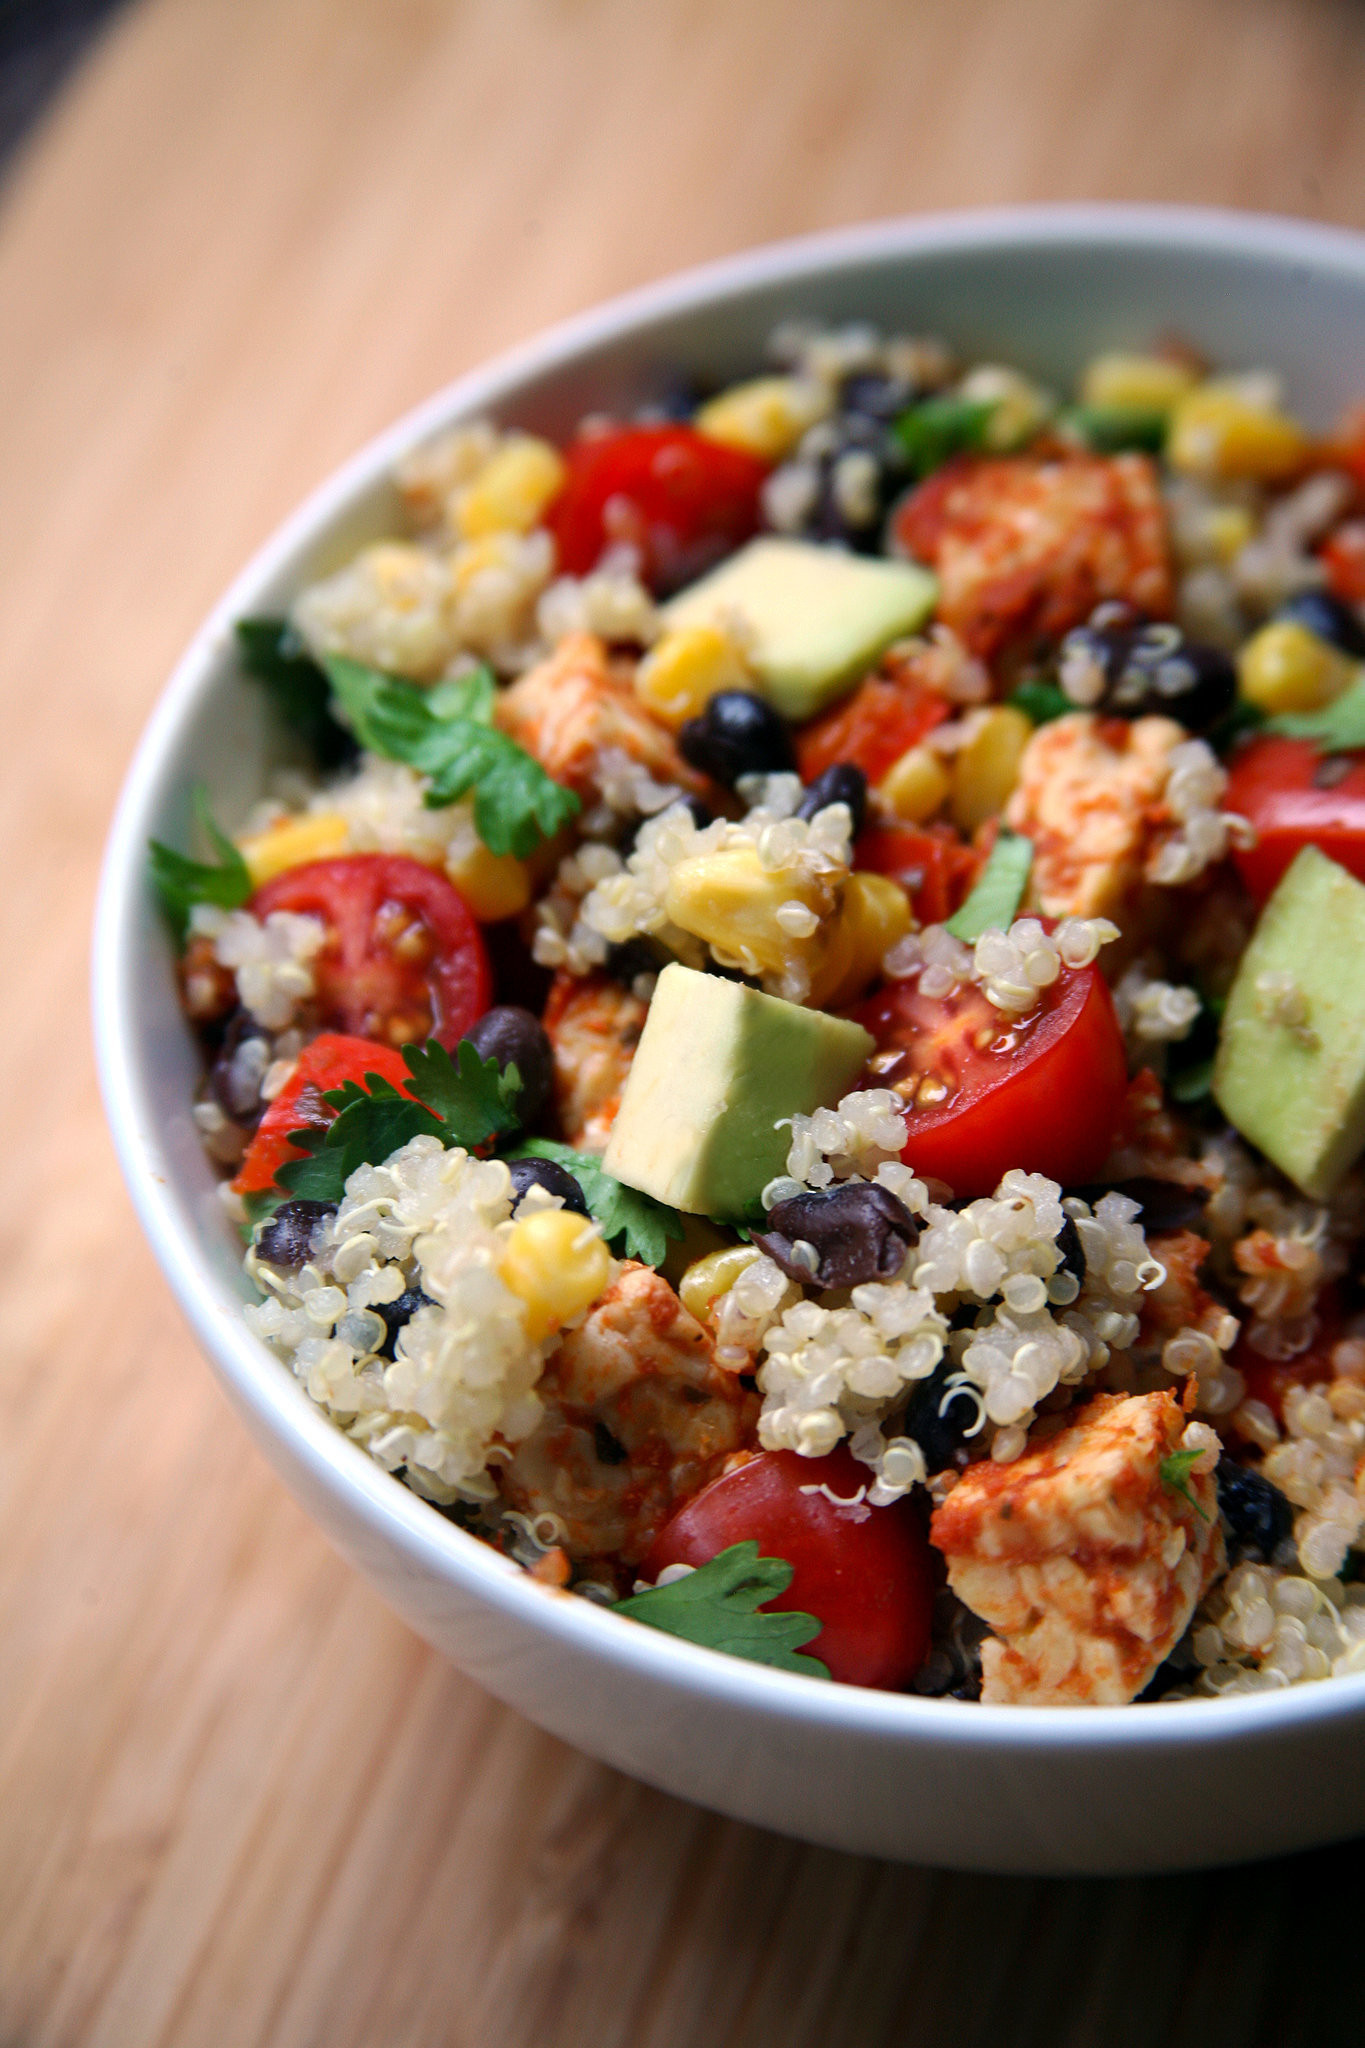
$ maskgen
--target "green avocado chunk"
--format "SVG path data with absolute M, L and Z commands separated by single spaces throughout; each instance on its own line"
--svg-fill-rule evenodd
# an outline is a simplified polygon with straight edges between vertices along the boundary
M 781 538 L 759 538 L 672 600 L 662 612 L 667 626 L 724 625 L 727 619 L 739 619 L 747 633 L 745 652 L 771 702 L 788 720 L 804 721 L 836 700 L 873 665 L 886 646 L 923 626 L 937 598 L 938 582 L 929 570 L 907 562 L 859 557 L 837 548 Z
M 1213 1095 L 1231 1123 L 1312 1199 L 1325 1202 L 1365 1145 L 1365 886 L 1314 846 L 1302 849 L 1268 901 L 1240 963 L 1225 1009 L 1213 1077 Z
M 679 1210 L 737 1222 L 753 1209 L 766 1183 L 783 1172 L 791 1138 L 785 1120 L 837 1102 L 864 1065 L 876 1041 L 856 1024 L 672 962 L 659 978 L 604 1157 L 605 1172 Z

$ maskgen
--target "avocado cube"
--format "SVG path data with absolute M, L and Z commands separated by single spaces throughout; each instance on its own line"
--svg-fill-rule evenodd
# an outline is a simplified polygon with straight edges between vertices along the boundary
M 791 1138 L 785 1120 L 837 1102 L 862 1069 L 876 1041 L 859 1025 L 672 962 L 659 978 L 604 1157 L 603 1168 L 617 1179 L 685 1212 L 738 1221 L 751 1213 L 767 1183 L 783 1172 Z
M 1365 1145 L 1365 886 L 1314 846 L 1301 850 L 1266 905 L 1242 959 L 1226 1005 L 1213 1077 L 1213 1095 L 1233 1125 L 1312 1199 L 1325 1202 Z
M 742 621 L 746 634 L 745 653 L 770 701 L 788 720 L 806 720 L 841 696 L 870 669 L 888 645 L 924 625 L 937 599 L 938 583 L 930 571 L 911 563 L 855 556 L 837 548 L 781 538 L 759 538 L 672 600 L 662 612 L 667 626 L 677 627 Z

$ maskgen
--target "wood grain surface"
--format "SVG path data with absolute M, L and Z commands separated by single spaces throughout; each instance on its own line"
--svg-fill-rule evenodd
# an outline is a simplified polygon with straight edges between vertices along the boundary
M 396 411 L 488 353 L 603 295 L 760 239 L 897 211 L 1058 196 L 1204 200 L 1365 223 L 1365 16 L 1341 0 L 468 0 L 144 0 L 121 17 L 0 192 L 0 688 L 3 692 L 3 1208 L 12 1239 L 0 1316 L 0 2048 L 305 2048 L 572 2048 L 750 2044 L 1318 2044 L 1359 2039 L 1359 1846 L 1214 1876 L 1089 1884 L 954 1877 L 810 1850 L 670 1801 L 560 1747 L 436 1660 L 331 1554 L 230 1420 L 139 1237 L 102 1127 L 86 1030 L 86 956 L 97 855 L 120 774 L 171 661 L 228 577 L 304 490 Z

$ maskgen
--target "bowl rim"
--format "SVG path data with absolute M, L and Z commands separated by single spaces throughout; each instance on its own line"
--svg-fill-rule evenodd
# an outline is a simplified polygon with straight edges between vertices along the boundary
M 240 1302 L 198 1251 L 190 1218 L 175 1199 L 168 1159 L 159 1140 L 133 1021 L 147 841 L 158 802 L 171 785 L 183 727 L 208 694 L 233 626 L 297 552 L 389 473 L 398 457 L 444 426 L 513 400 L 524 383 L 667 319 L 871 261 L 1038 247 L 1231 251 L 1269 262 L 1310 265 L 1365 281 L 1365 234 L 1290 217 L 1181 206 L 1089 204 L 1027 205 L 899 217 L 787 239 L 687 269 L 571 316 L 446 385 L 377 434 L 315 487 L 254 553 L 197 631 L 155 704 L 124 780 L 107 841 L 96 902 L 92 970 L 95 1045 L 100 1084 L 117 1155 L 137 1216 L 183 1312 L 220 1377 L 320 1490 L 423 1573 L 497 1609 L 508 1619 L 654 1687 L 852 1737 L 941 1745 L 963 1751 L 1118 1750 L 1224 1745 L 1365 1718 L 1365 1673 L 1236 1697 L 1161 1703 L 1160 1712 L 1118 1707 L 1019 1706 L 961 1702 L 819 1682 L 709 1650 L 648 1627 L 627 1627 L 596 1603 L 547 1588 L 437 1512 L 384 1471 L 315 1407 L 285 1365 L 247 1330 Z

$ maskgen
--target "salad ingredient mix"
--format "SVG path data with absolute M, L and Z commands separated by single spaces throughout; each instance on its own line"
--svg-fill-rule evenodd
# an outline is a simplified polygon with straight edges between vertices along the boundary
M 194 793 L 207 859 L 154 844 L 151 875 L 179 937 L 180 989 L 207 1066 L 194 1113 L 258 1295 L 245 1317 L 341 1430 L 416 1494 L 547 1584 L 689 1640 L 821 1679 L 992 1702 L 1095 1704 L 1256 1691 L 1365 1667 L 1365 412 L 1318 438 L 1286 410 L 1271 372 L 1222 373 L 1176 341 L 1092 360 L 1068 402 L 1011 366 L 959 363 L 941 341 L 794 324 L 752 378 L 631 419 L 585 418 L 568 446 L 476 421 L 413 453 L 396 478 L 405 527 L 298 594 L 287 616 L 239 623 L 241 665 L 271 698 L 289 763 L 231 837 Z

